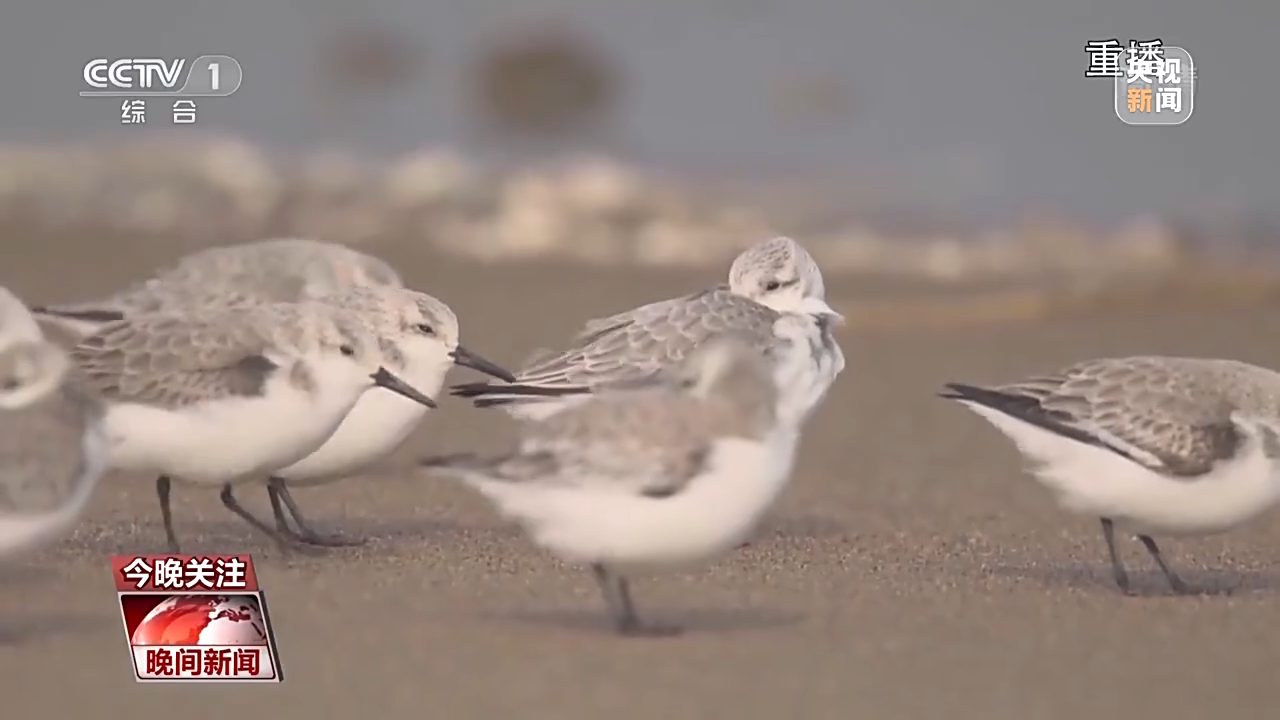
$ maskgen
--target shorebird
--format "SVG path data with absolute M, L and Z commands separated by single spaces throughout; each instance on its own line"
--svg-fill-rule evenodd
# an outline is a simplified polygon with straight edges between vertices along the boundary
M 362 395 L 335 433 L 316 451 L 289 466 L 274 471 L 267 485 L 278 531 L 304 543 L 325 546 L 359 545 L 362 541 L 322 535 L 308 525 L 289 492 L 290 487 L 308 487 L 327 483 L 359 473 L 394 452 L 420 423 L 428 409 L 423 404 L 392 393 L 371 390 Z M 438 394 L 450 369 L 457 364 L 505 380 L 514 379 L 511 373 L 459 344 L 459 321 L 449 306 L 432 296 L 411 290 L 385 287 L 354 289 L 335 296 L 340 307 L 360 313 L 367 328 L 378 335 L 386 368 L 428 397 Z M 296 532 L 288 523 L 286 509 L 297 526 Z
M 436 403 L 388 370 L 384 342 L 399 337 L 379 337 L 366 329 L 363 315 L 334 303 L 313 301 L 134 315 L 107 325 L 72 349 L 71 356 L 90 389 L 105 402 L 104 424 L 111 444 L 112 468 L 157 473 L 156 487 L 171 553 L 179 550 L 169 506 L 171 479 L 221 487 L 222 504 L 252 525 L 283 543 L 287 540 L 246 511 L 234 498 L 232 485 L 254 478 L 261 480 L 317 451 L 334 433 L 367 389 L 381 387 L 432 408 Z
M 189 254 L 147 279 L 107 297 L 92 301 L 35 307 L 36 317 L 78 342 L 111 323 L 133 315 L 161 312 L 180 312 L 211 307 L 244 308 L 263 303 L 316 300 L 357 288 L 398 289 L 404 285 L 395 270 L 382 260 L 341 245 L 303 238 L 284 237 L 244 244 L 212 247 Z M 347 544 L 338 538 L 324 538 L 309 528 L 284 482 L 273 480 L 267 487 L 277 526 L 296 540 L 317 545 Z M 311 461 L 311 465 L 322 464 L 347 442 L 340 438 Z M 376 394 L 363 407 L 384 405 L 386 400 Z M 288 511 L 299 530 L 295 532 L 285 518 Z M 367 410 L 357 406 L 357 418 L 368 416 Z M 356 427 L 369 425 L 367 421 L 357 421 Z M 422 407 L 406 401 L 400 405 Z
M 525 421 L 517 447 L 495 458 L 464 454 L 424 459 L 422 465 L 461 479 L 487 497 L 502 514 L 522 525 L 536 543 L 567 562 L 588 565 L 600 585 L 617 631 L 624 634 L 667 634 L 678 630 L 640 624 L 625 573 L 681 567 L 709 559 L 739 546 L 785 487 L 793 464 L 797 430 L 778 421 L 776 372 L 744 338 L 727 335 L 710 338 L 683 359 L 674 371 L 627 390 L 603 390 L 544 419 Z
M 783 341 L 774 329 L 778 319 L 786 315 L 804 319 L 807 325 L 805 334 L 812 351 L 787 377 L 779 398 L 783 417 L 805 418 L 817 406 L 844 365 L 844 356 L 832 334 L 832 326 L 844 320 L 826 301 L 824 279 L 815 261 L 800 244 L 784 236 L 757 243 L 737 257 L 730 268 L 728 283 L 682 297 L 645 305 L 616 315 L 588 321 L 568 348 L 558 353 L 539 351 L 516 374 L 516 383 L 467 383 L 451 388 L 454 395 L 472 399 L 477 407 L 500 406 L 517 418 L 543 418 L 606 388 L 628 387 L 676 366 L 691 351 L 715 333 L 734 331 L 753 348 L 764 351 Z
M 1033 474 L 1067 510 L 1100 518 L 1116 585 L 1127 595 L 1135 592 L 1115 547 L 1115 524 L 1131 528 L 1177 594 L 1192 592 L 1166 562 L 1152 535 L 1188 536 L 1219 533 L 1244 524 L 1280 502 L 1280 434 L 1280 373 L 1233 360 L 1143 356 L 1087 360 L 1055 372 L 993 387 L 949 383 L 943 397 L 961 402 L 1009 437 L 1024 456 L 1035 464 Z
M 0 287 L 0 557 L 6 557 L 38 547 L 64 534 L 79 519 L 108 463 L 108 445 L 101 423 L 101 406 L 80 387 L 70 369 L 71 363 L 65 351 L 42 338 L 37 324 L 24 305 L 7 289 Z
M 403 282 L 391 266 L 381 260 L 342 245 L 301 238 L 276 238 L 252 243 L 212 247 L 185 256 L 172 265 L 156 272 L 153 276 L 108 297 L 86 302 L 37 306 L 32 309 L 36 317 L 76 339 L 87 337 L 108 324 L 130 315 L 212 305 L 230 307 L 270 302 L 294 302 L 318 297 L 352 287 L 401 287 Z

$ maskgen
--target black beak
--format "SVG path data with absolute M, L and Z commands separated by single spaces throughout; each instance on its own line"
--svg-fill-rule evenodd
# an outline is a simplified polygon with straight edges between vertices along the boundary
M 455 364 L 463 367 L 467 367 L 510 383 L 517 382 L 513 374 L 494 363 L 475 354 L 460 345 L 451 354 Z
M 380 367 L 371 377 L 375 385 L 389 390 L 421 404 L 429 408 L 438 408 L 437 403 L 429 397 L 423 394 L 390 372 L 384 367 Z

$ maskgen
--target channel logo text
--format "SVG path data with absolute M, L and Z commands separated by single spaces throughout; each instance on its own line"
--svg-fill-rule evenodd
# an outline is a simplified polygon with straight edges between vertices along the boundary
M 88 89 L 81 90 L 80 96 L 106 96 L 129 97 L 170 95 L 219 97 L 230 95 L 238 89 L 242 78 L 241 67 L 235 59 L 224 55 L 202 55 L 189 62 L 186 58 L 129 57 L 125 58 L 96 58 L 85 64 L 82 73 L 83 82 Z

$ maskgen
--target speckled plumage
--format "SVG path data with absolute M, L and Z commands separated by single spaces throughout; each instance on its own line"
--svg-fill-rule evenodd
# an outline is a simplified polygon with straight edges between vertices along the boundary
M 166 409 L 177 409 L 216 398 L 261 396 L 268 377 L 281 368 L 280 355 L 286 357 L 291 378 L 299 389 L 314 390 L 315 382 L 299 355 L 350 345 L 358 355 L 377 352 L 380 364 L 386 351 L 395 350 L 390 359 L 404 361 L 393 338 L 405 330 L 388 310 L 380 290 L 349 288 L 315 300 L 262 304 L 245 307 L 174 308 L 155 313 L 137 315 L 109 324 L 74 347 L 70 353 L 90 389 L 108 401 L 140 403 Z
M 949 383 L 943 397 L 962 403 L 1004 433 L 1033 464 L 1032 473 L 1066 509 L 1099 518 L 1117 586 L 1125 593 L 1134 592 L 1116 546 L 1116 524 L 1129 525 L 1177 594 L 1193 592 L 1165 560 L 1152 534 L 1202 535 L 1223 532 L 1250 521 L 1280 503 L 1280 373 L 1233 360 L 1145 356 L 1086 360 L 1061 370 L 995 386 Z
M 278 238 L 248 244 L 213 247 L 188 255 L 151 277 L 109 297 L 94 301 L 36 307 L 36 316 L 82 336 L 124 316 L 170 311 L 184 307 L 200 308 L 215 305 L 226 308 L 245 307 L 260 303 L 292 302 L 316 298 L 351 287 L 373 286 L 402 287 L 401 279 L 386 262 L 342 245 L 301 238 Z
M 697 346 L 715 334 L 733 330 L 756 351 L 770 356 L 781 341 L 774 325 L 784 316 L 803 318 L 810 326 L 806 331 L 814 359 L 791 393 L 803 397 L 797 412 L 807 415 L 845 365 L 843 356 L 831 332 L 831 324 L 840 318 L 823 300 L 824 286 L 818 266 L 799 244 L 788 238 L 771 238 L 743 252 L 730 269 L 728 284 L 588 321 L 564 351 L 539 351 L 527 360 L 513 385 L 489 382 L 458 385 L 451 389 L 454 395 L 473 399 L 477 407 L 504 406 L 518 416 L 536 417 L 560 399 L 641 383 L 677 365 Z
M 1230 415 L 1237 411 L 1280 418 L 1280 375 L 1271 370 L 1232 360 L 1141 356 L 1135 357 L 1087 360 L 1056 372 L 984 389 L 991 394 L 992 407 L 1029 422 L 1047 425 L 1103 445 L 1155 471 L 1189 480 L 1207 473 L 1218 463 L 1234 456 L 1242 437 Z
M 756 349 L 732 332 L 708 338 L 672 369 L 628 390 L 606 389 L 543 419 L 527 422 L 515 451 L 499 457 L 453 456 L 425 459 L 421 464 L 460 478 L 486 496 L 503 515 L 518 521 L 536 542 L 566 561 L 590 565 L 620 633 L 646 632 L 639 621 L 624 573 L 633 568 L 679 567 L 711 558 L 739 546 L 782 492 L 790 476 L 798 433 L 795 426 L 779 423 L 775 371 Z
M 604 392 L 539 422 L 525 424 L 517 450 L 505 456 L 468 465 L 469 470 L 481 470 L 506 481 L 546 483 L 551 485 L 612 484 L 628 487 L 641 494 L 668 494 L 677 492 L 700 473 L 710 447 L 717 439 L 731 437 L 760 442 L 774 425 L 777 389 L 770 368 L 739 334 L 722 336 L 725 344 L 732 343 L 732 350 L 726 351 L 703 344 L 670 374 L 652 378 L 650 382 L 630 389 Z M 720 352 L 732 352 L 728 358 L 719 357 Z
M 755 350 L 768 350 L 773 341 L 772 326 L 780 314 L 772 309 L 733 293 L 724 285 L 715 288 L 680 298 L 655 303 L 609 317 L 589 321 L 576 337 L 572 349 L 553 355 L 535 354 L 517 375 L 517 383 L 548 387 L 585 387 L 596 388 L 642 381 L 684 359 L 689 352 L 714 334 L 733 329 L 740 330 Z
M 261 396 L 268 376 L 279 367 L 265 355 L 275 346 L 296 347 L 306 327 L 299 307 L 281 304 L 251 308 L 212 308 L 187 314 L 167 313 L 138 315 L 109 325 L 71 349 L 71 356 L 91 390 L 108 402 L 130 402 L 174 410 L 220 398 Z

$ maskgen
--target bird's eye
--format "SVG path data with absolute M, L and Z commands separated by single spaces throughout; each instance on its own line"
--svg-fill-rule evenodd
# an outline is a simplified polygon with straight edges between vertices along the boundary
M 416 330 L 427 336 L 433 336 L 437 333 L 432 325 L 423 323 L 415 326 Z
M 777 280 L 771 280 L 766 283 L 764 287 L 765 291 L 774 291 L 778 290 L 781 286 L 781 282 Z
M 355 355 L 355 349 L 352 345 L 348 344 L 344 344 L 339 346 L 340 352 L 345 356 L 351 357 Z
M 12 391 L 18 389 L 20 386 L 20 381 L 16 378 L 10 377 L 4 379 L 2 383 L 0 383 L 0 388 L 6 391 Z

